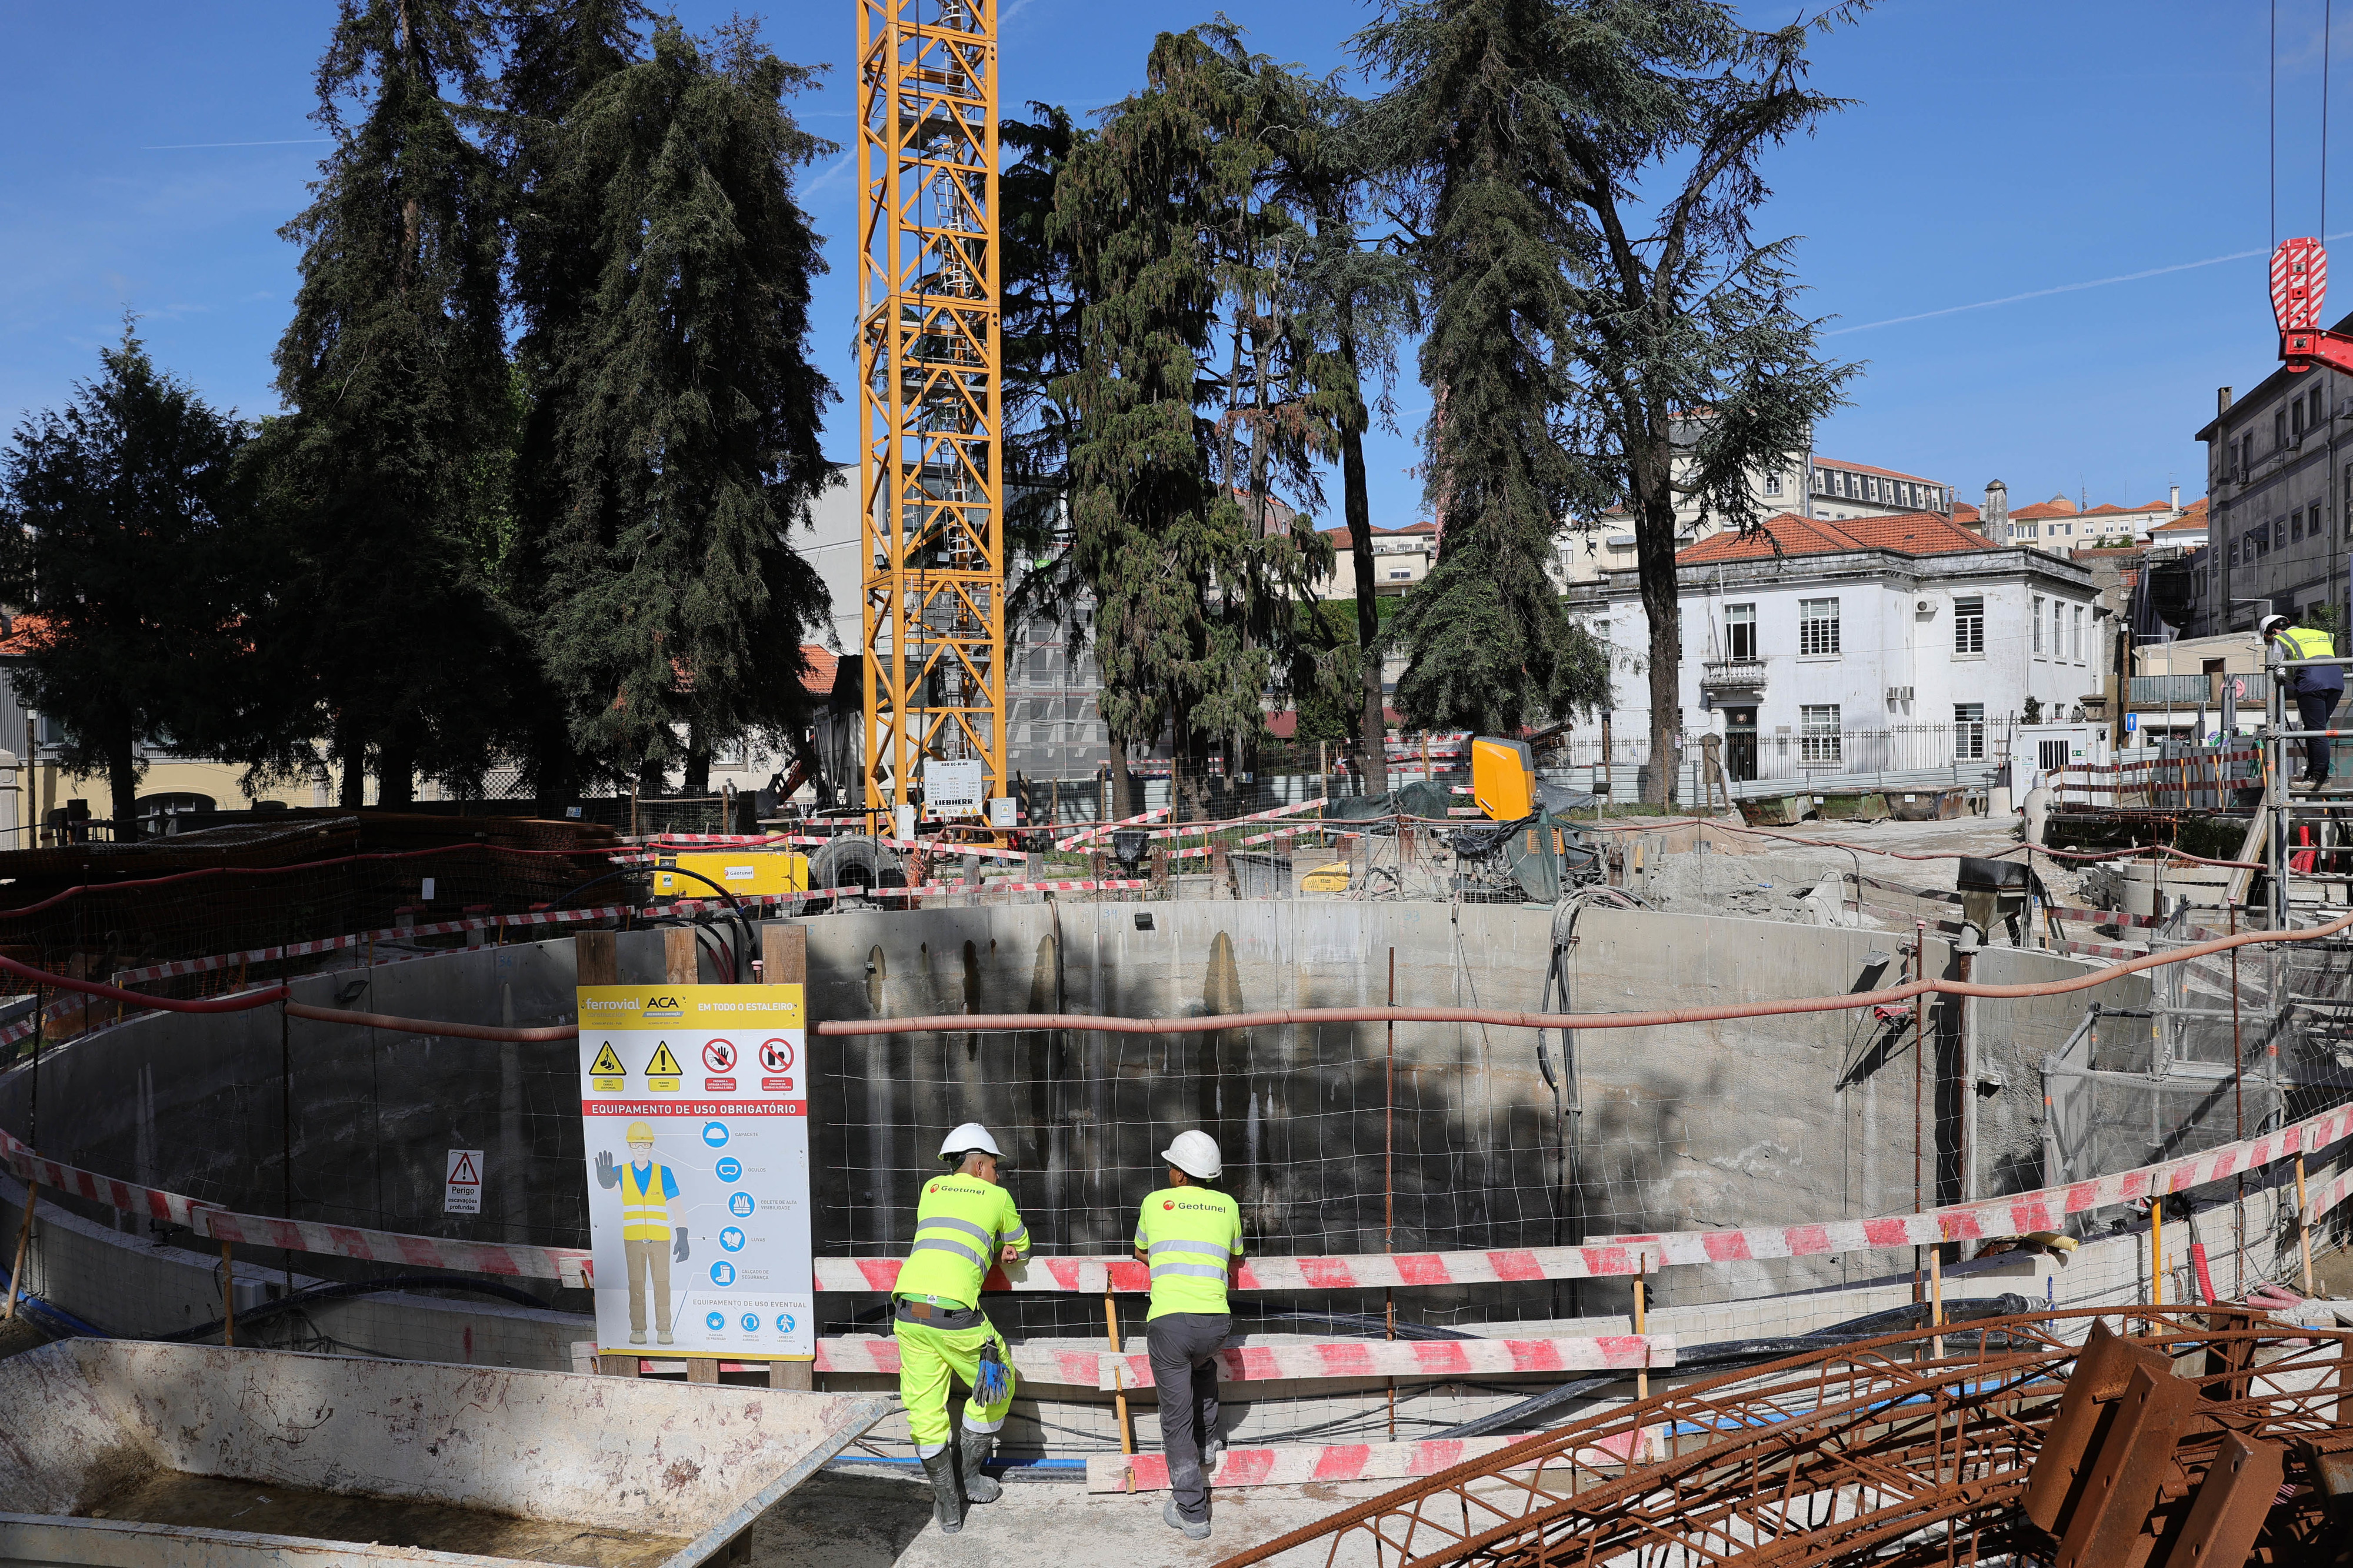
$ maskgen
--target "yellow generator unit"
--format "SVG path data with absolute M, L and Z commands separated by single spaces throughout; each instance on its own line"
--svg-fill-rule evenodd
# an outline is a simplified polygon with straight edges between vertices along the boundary
M 1491 820 L 1500 823 L 1515 822 L 1531 815 L 1536 808 L 1535 779 L 1531 748 L 1525 742 L 1478 736 L 1472 741 L 1472 783 L 1475 802 Z
M 693 875 L 680 875 L 680 871 L 697 873 L 737 895 L 776 895 L 804 891 L 808 888 L 808 862 L 806 855 L 785 851 L 663 853 L 655 868 L 653 885 L 656 896 L 673 898 L 716 897 L 712 888 Z
M 1349 862 L 1344 860 L 1332 862 L 1314 868 L 1303 877 L 1300 886 L 1303 893 L 1344 893 L 1349 890 L 1351 877 Z

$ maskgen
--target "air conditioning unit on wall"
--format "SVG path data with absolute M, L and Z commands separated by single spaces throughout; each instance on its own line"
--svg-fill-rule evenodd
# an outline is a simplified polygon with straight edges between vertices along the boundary
M 1934 600 L 1923 598 L 1915 602 L 1915 610 L 1918 615 L 1931 617 L 1936 612 L 1936 605 Z
M 1893 686 L 1886 689 L 1886 700 L 1888 703 L 1907 702 L 1914 700 L 1915 689 L 1910 686 L 1896 687 Z

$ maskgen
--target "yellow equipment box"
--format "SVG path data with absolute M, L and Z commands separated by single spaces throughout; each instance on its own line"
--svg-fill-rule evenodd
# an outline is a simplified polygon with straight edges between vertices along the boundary
M 653 885 L 656 895 L 675 898 L 715 897 L 712 888 L 693 876 L 678 875 L 679 871 L 695 872 L 737 895 L 776 895 L 804 891 L 808 888 L 808 861 L 804 854 L 780 851 L 664 852 L 654 871 Z
M 1536 806 L 1532 748 L 1525 742 L 1489 737 L 1474 737 L 1472 747 L 1472 769 L 1473 794 L 1478 805 L 1491 820 L 1500 823 L 1515 822 L 1532 814 Z
M 1336 861 L 1314 868 L 1303 876 L 1300 886 L 1303 893 L 1343 893 L 1348 890 L 1350 883 L 1350 870 L 1347 861 Z

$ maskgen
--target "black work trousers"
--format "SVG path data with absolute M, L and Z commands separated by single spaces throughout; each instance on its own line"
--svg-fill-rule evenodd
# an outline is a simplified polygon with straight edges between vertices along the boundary
M 1163 1446 L 1177 1510 L 1187 1521 L 1202 1521 L 1208 1515 L 1208 1484 L 1201 1462 L 1203 1447 L 1217 1435 L 1219 1413 L 1216 1353 L 1231 1331 L 1230 1315 L 1174 1312 L 1148 1320 L 1146 1332 L 1148 1353 L 1157 1394 Z
M 2332 713 L 2344 695 L 2341 688 L 2315 691 L 2298 691 L 2295 693 L 2300 728 L 2308 731 L 2327 729 Z M 2326 738 L 2316 737 L 2306 742 L 2307 761 L 2306 776 L 2318 782 L 2327 782 L 2331 765 L 2331 742 Z

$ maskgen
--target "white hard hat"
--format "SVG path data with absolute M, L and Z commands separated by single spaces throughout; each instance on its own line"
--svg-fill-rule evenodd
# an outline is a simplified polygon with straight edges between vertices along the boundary
M 987 1130 L 977 1122 L 966 1122 L 956 1127 L 944 1141 L 939 1152 L 942 1159 L 955 1158 L 976 1150 L 1001 1158 L 1001 1152 Z
M 2289 618 L 2283 615 L 2274 614 L 2260 619 L 2257 629 L 2260 637 L 2268 637 L 2274 629 L 2284 629 L 2289 626 Z
M 1217 1143 L 1208 1134 L 1196 1130 L 1189 1130 L 1177 1135 L 1168 1149 L 1163 1152 L 1163 1158 L 1188 1174 L 1205 1180 L 1216 1179 L 1222 1170 L 1221 1155 Z

